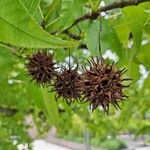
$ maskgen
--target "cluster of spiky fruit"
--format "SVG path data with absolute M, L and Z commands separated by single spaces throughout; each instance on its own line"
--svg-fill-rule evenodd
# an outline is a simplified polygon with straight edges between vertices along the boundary
M 50 83 L 53 78 L 55 74 L 55 66 L 54 68 L 55 63 L 53 61 L 53 54 L 50 54 L 45 51 L 42 52 L 38 51 L 37 53 L 33 54 L 33 55 L 28 57 L 28 63 L 26 65 L 26 69 L 27 67 L 30 76 L 32 76 L 32 80 L 35 80 L 37 84 L 42 84 L 40 85 L 44 86 L 48 83 Z
M 109 109 L 109 105 L 111 104 L 118 108 L 119 106 L 118 102 L 122 101 L 123 100 L 128 97 L 123 93 L 123 88 L 130 86 L 128 85 L 124 86 L 123 81 L 129 80 L 131 79 L 123 79 L 122 76 L 125 73 L 126 69 L 120 70 L 119 71 L 114 63 L 110 64 L 105 62 L 105 60 L 99 58 L 88 60 L 89 64 L 89 69 L 85 68 L 83 68 L 83 73 L 81 74 L 78 73 L 78 66 L 74 69 L 69 64 L 69 67 L 61 66 L 60 70 L 62 71 L 58 72 L 56 71 L 54 65 L 55 65 L 52 54 L 45 52 L 47 51 L 41 52 L 40 51 L 35 54 L 29 57 L 28 58 L 28 62 L 26 66 L 30 75 L 32 76 L 32 80 L 34 80 L 39 84 L 43 85 L 43 86 L 47 85 L 51 85 L 52 87 L 52 91 L 56 91 L 56 102 L 61 96 L 65 102 L 69 105 L 76 101 L 81 103 L 84 102 L 89 102 L 92 111 L 98 107 L 98 106 L 102 106 L 105 112 L 108 113 Z

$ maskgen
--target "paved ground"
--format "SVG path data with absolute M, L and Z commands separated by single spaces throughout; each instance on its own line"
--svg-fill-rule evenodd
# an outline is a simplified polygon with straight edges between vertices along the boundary
M 33 143 L 34 149 L 32 150 L 85 150 L 85 145 L 80 143 L 70 142 L 71 141 L 66 141 L 62 139 L 53 138 L 56 134 L 55 127 L 54 129 L 50 134 L 50 138 L 49 136 L 44 140 L 35 140 Z M 118 138 L 119 139 L 125 142 L 128 146 L 128 148 L 124 150 L 150 150 L 150 144 L 149 147 L 143 147 L 144 143 L 142 138 L 138 138 L 136 139 L 131 135 L 125 134 L 127 135 L 119 135 Z M 29 131 L 28 131 L 31 138 L 36 139 L 37 135 L 37 130 L 35 126 L 33 121 L 32 116 L 27 116 L 26 120 L 25 121 L 27 125 L 33 126 L 33 128 L 30 128 Z M 99 149 L 92 147 L 91 150 L 99 150 Z M 146 138 L 147 136 L 150 140 L 150 135 L 146 135 Z M 63 146 L 60 146 L 61 145 Z M 69 148 L 66 148 L 67 147 Z
M 50 143 L 51 142 L 47 142 L 43 140 L 36 140 L 35 142 L 34 140 L 33 146 L 34 146 L 33 150 L 72 150 L 74 149 L 65 148 L 65 147 Z M 132 144 L 132 147 L 131 147 L 128 149 L 125 150 L 150 150 L 150 147 L 144 147 L 134 148 Z
M 144 143 L 145 144 L 142 138 L 136 138 L 138 139 L 133 138 L 133 135 L 129 135 L 127 134 L 125 135 L 119 135 L 118 138 L 119 139 L 123 141 L 127 144 L 128 148 L 127 150 L 150 150 L 150 146 L 147 145 L 147 147 L 144 147 Z
M 150 147 L 142 147 L 144 148 L 140 147 L 142 148 L 136 148 L 136 150 L 150 150 Z
M 34 147 L 33 150 L 72 150 L 61 146 L 60 146 L 50 143 L 46 142 L 43 140 L 36 140 L 35 142 L 34 140 L 33 147 Z

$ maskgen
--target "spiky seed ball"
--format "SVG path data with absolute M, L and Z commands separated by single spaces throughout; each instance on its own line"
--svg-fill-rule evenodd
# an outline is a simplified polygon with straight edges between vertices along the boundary
M 117 69 L 114 63 L 112 64 L 106 64 L 104 60 L 101 60 L 98 58 L 97 57 L 95 61 L 93 58 L 89 61 L 90 67 L 90 69 L 89 70 L 85 68 L 84 67 L 84 72 L 81 78 L 82 79 L 81 82 L 82 89 L 84 96 L 90 103 L 90 104 L 92 111 L 98 107 L 98 106 L 102 106 L 105 112 L 108 113 L 109 109 L 109 105 L 112 104 L 117 108 L 119 107 L 120 109 L 118 102 L 123 100 L 127 97 L 123 92 L 123 88 L 128 87 L 128 84 L 127 86 L 123 85 L 122 81 L 129 80 L 131 79 L 122 79 L 122 75 L 125 73 L 126 69 L 120 70 Z
M 28 63 L 26 65 L 26 69 L 27 67 L 30 76 L 32 76 L 32 80 L 35 80 L 38 85 L 40 85 L 45 86 L 46 84 L 51 82 L 51 80 L 53 77 L 55 73 L 55 66 L 54 68 L 55 63 L 53 61 L 53 54 L 51 54 L 45 51 L 38 51 L 37 53 L 33 54 L 33 55 L 28 57 Z
M 75 100 L 79 102 L 83 102 L 82 101 L 81 93 L 78 83 L 80 79 L 80 76 L 77 71 L 78 69 L 78 65 L 74 70 L 73 68 L 69 66 L 69 69 L 65 68 L 67 67 L 62 66 L 61 69 L 61 73 L 58 73 L 55 81 L 53 91 L 57 92 L 56 93 L 55 98 L 56 98 L 56 102 L 61 96 L 65 102 L 69 105 L 71 105 Z

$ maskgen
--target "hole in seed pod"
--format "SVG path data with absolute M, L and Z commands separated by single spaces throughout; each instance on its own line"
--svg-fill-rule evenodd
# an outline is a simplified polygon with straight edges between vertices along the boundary
M 119 83 L 117 83 L 116 86 L 121 87 L 123 86 Z
M 44 72 L 45 70 L 45 68 L 41 66 L 40 70 Z
M 108 80 L 104 80 L 101 82 L 102 86 L 106 86 L 108 84 Z
M 105 72 L 106 74 L 110 73 L 111 69 L 106 69 Z
M 89 86 L 90 84 L 90 82 L 89 81 L 85 81 L 84 85 L 85 83 L 85 86 Z
M 67 73 L 70 73 L 71 70 L 69 70 L 71 69 L 67 70 Z
M 71 77 L 71 80 L 73 80 L 75 79 L 75 75 L 71 75 L 70 79 Z
M 57 87 L 60 87 L 64 85 L 62 83 L 58 83 Z
M 98 91 L 101 91 L 102 88 L 99 86 L 97 88 Z
M 51 78 L 51 75 L 49 73 L 48 78 Z
M 91 93 L 89 92 L 85 94 L 87 96 L 85 97 L 90 97 L 91 95 Z
M 39 73 L 38 78 L 40 78 L 41 79 L 43 75 L 42 73 Z
M 115 74 L 112 79 L 113 80 L 117 79 L 117 76 Z
M 67 95 L 71 95 L 71 91 L 68 90 L 67 93 Z

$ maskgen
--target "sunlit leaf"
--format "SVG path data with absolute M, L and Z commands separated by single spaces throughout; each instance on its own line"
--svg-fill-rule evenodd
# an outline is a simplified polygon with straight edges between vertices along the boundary
M 83 12 L 83 5 L 85 0 L 62 0 L 61 6 L 60 17 L 61 30 L 64 30 L 65 29 L 73 23 L 74 19 L 80 16 Z
M 95 21 L 89 22 L 87 26 L 86 27 L 86 31 L 87 35 L 85 40 L 88 47 L 90 51 L 91 51 L 95 54 L 98 54 L 99 44 L 99 33 L 100 35 L 100 42 L 101 40 L 100 45 L 101 47 L 103 52 L 104 52 L 109 49 L 115 52 L 120 56 L 122 55 L 122 48 L 120 42 L 114 29 L 110 26 L 108 22 L 104 20 L 102 20 L 102 32 L 99 32 L 100 28 L 100 25 L 99 21 Z
M 54 93 L 47 92 L 46 90 L 43 90 L 43 101 L 45 105 L 44 111 L 45 109 L 47 116 L 47 117 L 50 124 L 55 126 L 58 127 L 59 119 L 58 115 L 58 111 L 57 102 L 56 104 Z
M 51 17 L 52 17 L 54 12 L 60 4 L 61 2 L 61 0 L 53 0 L 49 5 L 47 8 L 48 12 L 47 10 L 45 17 L 45 21 L 49 20 L 50 18 Z
M 74 42 L 70 42 L 64 41 L 56 37 L 49 34 L 42 29 L 29 14 L 24 7 L 24 6 L 19 3 L 19 0 L 4 0 L 6 1 L 1 1 L 0 4 L 1 9 L 0 10 L 0 29 L 1 27 L 0 34 L 0 41 L 6 42 L 16 46 L 32 48 L 49 48 L 47 47 L 54 48 L 67 47 L 74 46 L 75 43 Z
M 21 0 L 21 1 L 25 6 L 31 15 L 35 15 L 34 14 L 37 9 L 39 5 L 41 0 Z
M 147 17 L 148 16 L 144 10 L 144 8 L 139 6 L 134 6 L 130 7 L 127 7 L 122 10 L 124 22 L 127 26 L 129 28 L 128 33 L 129 31 L 128 36 L 130 32 L 133 34 L 133 37 L 136 48 L 138 50 L 140 49 L 143 32 L 143 29 L 145 21 L 146 21 Z
M 141 51 L 139 53 L 137 57 L 138 57 L 138 58 L 141 62 L 142 63 L 147 67 L 150 69 L 150 59 L 149 55 L 150 51 L 150 43 L 148 44 L 147 44 L 141 47 Z
M 139 129 L 139 131 L 135 134 L 140 135 L 150 134 L 150 125 L 147 125 L 143 127 Z

